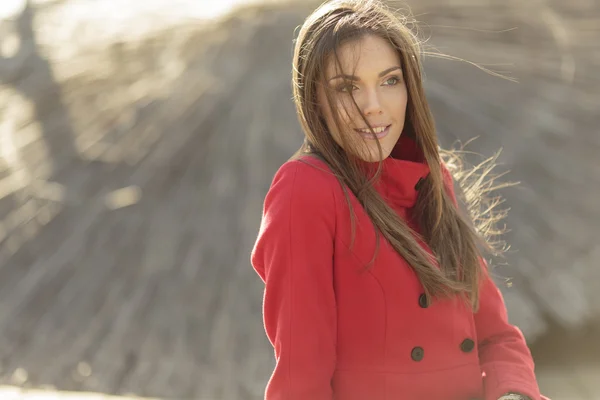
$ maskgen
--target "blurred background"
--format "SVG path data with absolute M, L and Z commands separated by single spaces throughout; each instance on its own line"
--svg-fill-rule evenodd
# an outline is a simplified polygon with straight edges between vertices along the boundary
M 0 399 L 123 399 L 128 398 L 237 400 L 261 398 L 274 361 L 261 321 L 262 284 L 248 261 L 257 234 L 264 197 L 277 168 L 299 147 L 302 138 L 291 99 L 291 56 L 295 29 L 318 3 L 310 0 L 285 1 L 209 0 L 0 0 Z M 521 183 L 502 191 L 509 213 L 506 238 L 511 249 L 495 270 L 513 322 L 522 329 L 534 353 L 541 389 L 553 399 L 600 399 L 600 112 L 600 0 L 409 0 L 407 6 L 421 23 L 420 35 L 432 49 L 479 64 L 517 80 L 518 84 L 489 74 L 465 62 L 426 58 L 426 87 L 444 148 L 477 137 L 467 148 L 488 158 L 501 149 L 499 172 L 510 171 L 504 179 Z

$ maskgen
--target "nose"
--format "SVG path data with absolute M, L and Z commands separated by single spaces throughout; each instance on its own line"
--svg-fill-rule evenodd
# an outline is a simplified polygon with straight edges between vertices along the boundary
M 370 115 L 375 115 L 383 113 L 382 105 L 379 93 L 375 90 L 370 90 L 365 94 L 365 98 L 363 100 L 363 104 L 362 111 L 365 116 Z

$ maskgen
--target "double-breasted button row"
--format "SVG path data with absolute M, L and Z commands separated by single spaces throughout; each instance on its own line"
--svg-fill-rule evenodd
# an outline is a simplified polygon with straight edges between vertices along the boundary
M 475 343 L 471 338 L 466 338 L 461 342 L 460 347 L 461 351 L 468 353 L 472 351 L 475 347 Z M 424 359 L 424 349 L 419 346 L 412 348 L 411 355 L 411 359 L 418 362 Z
M 472 351 L 475 347 L 475 342 L 469 338 L 465 338 L 460 344 L 460 348 L 464 353 L 468 353 Z M 424 348 L 417 346 L 412 349 L 411 354 L 411 359 L 415 361 L 421 361 L 424 357 Z M 426 294 L 423 293 L 419 295 L 418 302 L 419 306 L 424 309 L 429 307 L 429 300 Z

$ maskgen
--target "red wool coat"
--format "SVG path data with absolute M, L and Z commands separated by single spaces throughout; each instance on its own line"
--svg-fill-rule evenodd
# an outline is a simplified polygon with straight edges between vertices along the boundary
M 372 258 L 375 248 L 375 233 L 373 225 L 355 197 L 350 194 L 356 220 L 355 246 L 350 250 L 351 232 L 350 213 L 342 188 L 323 162 L 307 156 L 303 161 L 289 161 L 278 170 L 265 200 L 263 217 L 258 237 L 251 256 L 253 266 L 265 283 L 263 314 L 266 332 L 275 350 L 276 366 L 266 389 L 265 400 L 464 400 L 475 399 L 496 400 L 506 392 L 517 392 L 536 400 L 541 398 L 534 374 L 533 361 L 521 332 L 507 322 L 507 314 L 501 293 L 489 277 L 483 283 L 479 311 L 475 314 L 459 299 L 435 301 L 428 305 L 423 294 L 423 288 L 411 267 L 382 236 L 378 255 L 371 269 L 363 269 Z M 417 194 L 416 183 L 429 173 L 428 167 L 410 139 L 401 138 L 396 149 L 396 157 L 384 160 L 384 172 L 377 189 L 396 212 L 410 223 L 408 210 L 415 205 Z M 448 190 L 453 194 L 450 175 L 446 173 Z

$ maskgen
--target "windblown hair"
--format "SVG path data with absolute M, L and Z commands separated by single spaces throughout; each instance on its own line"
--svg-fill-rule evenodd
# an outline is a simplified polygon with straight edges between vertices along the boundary
M 294 50 L 292 85 L 297 114 L 305 136 L 304 143 L 293 158 L 309 154 L 324 160 L 340 181 L 350 206 L 348 189 L 355 195 L 377 229 L 377 246 L 372 262 L 376 256 L 382 234 L 393 247 L 413 268 L 421 282 L 429 299 L 461 295 L 468 301 L 474 310 L 478 308 L 479 290 L 483 269 L 482 250 L 488 250 L 495 254 L 500 254 L 491 238 L 498 234 L 494 226 L 505 214 L 489 211 L 500 202 L 498 198 L 488 199 L 484 195 L 493 188 L 491 180 L 485 180 L 496 158 L 489 159 L 471 171 L 463 170 L 459 152 L 447 152 L 439 149 L 434 123 L 422 84 L 422 48 L 417 36 L 409 27 L 411 23 L 406 16 L 401 16 L 379 1 L 373 0 L 332 0 L 323 4 L 308 17 L 299 31 Z M 334 139 L 328 129 L 317 99 L 317 87 L 325 84 L 325 70 L 331 59 L 340 71 L 341 65 L 338 55 L 339 48 L 346 43 L 360 39 L 367 35 L 375 35 L 384 39 L 398 52 L 408 95 L 405 126 L 402 134 L 411 137 L 422 151 L 425 161 L 429 165 L 430 173 L 419 189 L 417 204 L 412 211 L 421 231 L 420 236 L 432 250 L 433 257 L 420 246 L 417 240 L 418 235 L 386 203 L 374 188 L 373 183 L 381 171 L 381 162 L 374 178 L 365 174 L 352 151 L 345 151 Z M 445 182 L 451 181 L 448 170 L 452 170 L 467 203 L 466 212 L 462 212 L 455 204 Z M 332 95 L 327 92 L 327 100 L 337 127 L 341 126 L 341 110 L 332 107 Z M 355 229 L 354 213 L 351 208 L 353 236 Z M 358 110 L 365 124 L 369 125 L 363 113 Z M 477 169 L 484 172 L 474 180 Z M 479 211 L 488 209 L 487 214 Z

